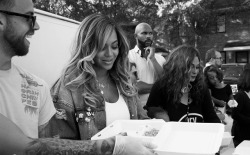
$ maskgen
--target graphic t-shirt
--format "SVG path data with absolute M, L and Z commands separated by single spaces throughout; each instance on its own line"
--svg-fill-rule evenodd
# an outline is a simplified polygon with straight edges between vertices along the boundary
M 42 125 L 48 122 L 53 115 L 54 115 L 56 111 L 53 104 L 48 86 L 43 80 L 12 64 L 11 69 L 6 71 L 0 70 L 0 113 L 7 117 L 19 127 L 23 131 L 26 136 L 33 138 L 38 138 L 38 126 Z
M 162 84 L 160 80 L 153 85 L 153 86 L 146 105 L 147 108 L 154 107 L 161 107 L 165 110 L 166 110 L 169 117 L 170 121 L 187 122 L 193 122 L 191 123 L 201 122 L 216 123 L 220 123 L 220 121 L 215 112 L 213 106 L 211 99 L 210 94 L 207 88 L 203 89 L 200 97 L 201 99 L 199 103 L 196 103 L 194 99 L 189 105 L 185 105 L 179 102 L 180 103 L 174 103 L 166 102 L 168 97 L 165 93 L 161 87 Z M 153 117 L 158 111 L 150 110 L 149 109 L 148 114 L 149 117 Z

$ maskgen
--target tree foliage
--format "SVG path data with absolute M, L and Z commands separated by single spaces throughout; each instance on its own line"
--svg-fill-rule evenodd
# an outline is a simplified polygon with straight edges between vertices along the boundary
M 185 39 L 189 41 L 188 43 L 195 44 L 197 37 L 202 36 L 202 35 L 207 33 L 207 27 L 210 21 L 210 20 L 214 18 L 209 10 L 211 10 L 214 3 L 214 0 L 159 0 L 158 3 L 159 8 L 158 13 L 158 15 L 162 17 L 163 21 L 162 25 L 164 25 L 165 30 L 163 31 L 170 32 L 167 36 L 173 40 L 169 40 L 175 45 L 172 46 L 176 46 L 186 41 L 181 40 L 181 39 Z
M 178 0 L 37 0 L 36 8 L 73 19 L 81 22 L 83 18 L 93 13 L 101 13 L 107 15 L 120 23 L 128 24 L 142 22 L 148 22 L 157 33 L 157 40 L 160 46 L 163 46 L 171 48 L 171 46 L 176 46 L 188 40 L 192 44 L 196 44 L 198 39 L 209 32 L 208 26 L 216 19 L 216 14 L 213 13 L 214 9 L 219 1 L 221 1 L 221 4 L 227 3 L 231 3 L 239 6 L 244 1 L 244 4 L 248 4 L 249 0 Z
M 123 25 L 132 25 L 125 28 L 129 39 L 133 46 L 135 41 L 133 35 L 134 31 L 133 28 L 134 28 L 133 24 L 140 22 L 146 22 L 150 24 L 153 28 L 158 24 L 161 19 L 157 14 L 158 7 L 156 4 L 156 0 L 39 0 L 36 4 L 36 8 L 53 13 L 59 15 L 67 17 L 78 21 L 82 21 L 85 17 L 93 13 L 101 13 L 106 15 L 114 19 L 119 23 Z
M 56 14 L 80 21 L 85 17 L 93 13 L 102 13 L 109 16 L 113 18 L 119 22 L 128 23 L 138 21 L 144 21 L 150 23 L 148 24 L 156 25 L 159 19 L 157 15 L 158 6 L 156 4 L 156 0 L 39 0 L 36 4 L 36 8 Z

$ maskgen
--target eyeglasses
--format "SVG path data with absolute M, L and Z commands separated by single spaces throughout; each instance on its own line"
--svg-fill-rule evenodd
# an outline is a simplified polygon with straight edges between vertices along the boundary
M 36 20 L 36 16 L 32 15 L 22 14 L 14 12 L 7 11 L 1 10 L 0 11 L 2 13 L 4 13 L 10 15 L 18 16 L 23 17 L 29 20 L 28 21 L 32 20 L 30 21 L 32 21 L 32 27 L 34 28 Z
M 217 57 L 219 58 L 215 58 L 213 59 L 218 59 L 222 60 L 224 58 L 220 57 Z

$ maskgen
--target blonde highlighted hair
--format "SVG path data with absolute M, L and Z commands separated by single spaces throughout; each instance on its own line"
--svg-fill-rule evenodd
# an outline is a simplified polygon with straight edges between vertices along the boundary
M 92 62 L 97 53 L 103 49 L 111 33 L 115 31 L 117 35 L 119 49 L 119 53 L 114 64 L 112 68 L 108 71 L 111 78 L 115 81 L 118 88 L 122 95 L 126 97 L 132 97 L 137 94 L 137 90 L 131 84 L 129 75 L 128 70 L 129 64 L 127 56 L 128 55 L 129 47 L 128 41 L 120 27 L 117 24 L 117 23 L 108 17 L 101 14 L 92 14 L 84 19 L 81 23 L 78 30 L 73 47 L 70 61 L 64 70 L 63 76 L 63 80 L 65 85 L 68 89 L 78 89 L 81 87 L 83 91 L 82 93 L 85 104 L 93 108 L 97 108 L 103 104 L 104 99 L 97 84 L 97 79 L 96 75 Z

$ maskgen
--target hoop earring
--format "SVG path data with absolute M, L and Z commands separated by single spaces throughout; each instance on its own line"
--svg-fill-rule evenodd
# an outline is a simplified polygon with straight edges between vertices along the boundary
M 192 86 L 189 82 L 187 85 L 187 86 L 182 88 L 181 91 L 183 94 L 186 93 L 190 92 L 191 88 L 192 90 Z

